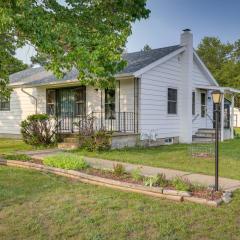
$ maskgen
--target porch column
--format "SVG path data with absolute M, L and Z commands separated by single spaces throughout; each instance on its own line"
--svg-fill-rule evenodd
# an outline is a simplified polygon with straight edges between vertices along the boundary
M 233 140 L 234 136 L 234 106 L 235 104 L 234 99 L 235 101 L 234 96 L 234 94 L 232 94 L 231 105 L 230 120 L 231 137 Z
M 220 120 L 221 124 L 220 128 L 221 126 L 221 131 L 220 135 L 221 133 L 220 140 L 223 141 L 224 139 L 224 97 L 225 99 L 224 93 L 223 93 L 221 105 L 221 110 L 220 108 L 221 114 L 221 119 Z

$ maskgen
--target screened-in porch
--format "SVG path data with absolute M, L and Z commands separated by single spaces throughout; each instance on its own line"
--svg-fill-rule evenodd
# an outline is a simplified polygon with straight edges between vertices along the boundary
M 100 130 L 100 129 L 113 132 L 127 132 L 138 133 L 137 105 L 137 85 L 135 80 L 133 80 L 131 85 L 132 89 L 128 86 L 122 85 L 122 90 L 120 81 L 119 80 L 116 89 L 108 89 L 102 90 L 84 86 L 78 86 L 46 89 L 46 113 L 55 117 L 58 123 L 58 131 L 64 133 L 72 133 L 77 132 L 86 127 L 96 130 Z

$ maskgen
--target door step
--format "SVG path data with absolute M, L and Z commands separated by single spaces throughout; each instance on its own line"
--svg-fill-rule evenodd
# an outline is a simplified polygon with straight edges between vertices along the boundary
M 63 136 L 63 142 L 58 144 L 58 149 L 65 150 L 73 150 L 79 148 L 80 144 L 79 146 L 79 139 L 78 135 L 74 134 L 70 134 L 66 136 Z
M 215 129 L 204 128 L 200 128 L 193 136 L 192 142 L 195 143 L 211 143 L 215 142 Z
M 64 143 L 59 143 L 58 145 L 58 149 L 65 150 L 74 150 L 79 148 L 79 143 L 68 143 L 62 142 Z

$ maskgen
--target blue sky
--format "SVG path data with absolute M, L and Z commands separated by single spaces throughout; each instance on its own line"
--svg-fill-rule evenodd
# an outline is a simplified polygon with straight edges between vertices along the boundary
M 240 38 L 240 0 L 149 0 L 147 5 L 151 12 L 149 19 L 139 21 L 133 24 L 132 35 L 128 38 L 127 48 L 128 52 L 137 51 L 143 48 L 144 44 L 148 44 L 153 48 L 155 48 L 178 44 L 181 30 L 185 28 L 189 28 L 192 30 L 194 38 L 194 46 L 196 47 L 204 36 L 218 36 L 222 41 L 227 42 L 227 41 L 232 42 Z M 17 56 L 25 62 L 29 63 L 29 58 L 33 53 L 33 49 L 27 47 L 17 52 Z

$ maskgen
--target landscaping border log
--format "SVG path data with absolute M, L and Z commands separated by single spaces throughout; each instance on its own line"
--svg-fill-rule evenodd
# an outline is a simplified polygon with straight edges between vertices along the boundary
M 8 160 L 0 159 L 0 165 L 2 165 L 32 169 L 48 173 L 50 173 L 78 180 L 82 182 L 96 185 L 108 187 L 129 192 L 133 192 L 142 194 L 154 197 L 167 199 L 177 201 L 179 202 L 186 201 L 202 204 L 215 207 L 219 206 L 222 201 L 221 200 L 211 201 L 204 199 L 188 196 L 176 195 L 170 194 L 166 194 L 169 192 L 162 189 L 164 188 L 148 187 L 137 184 L 129 183 L 110 179 L 97 176 L 91 175 L 77 171 L 72 170 L 68 170 L 57 168 L 46 166 L 39 164 L 14 160 Z

